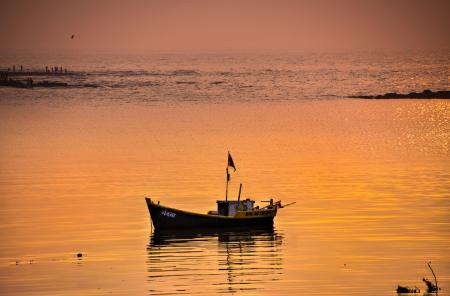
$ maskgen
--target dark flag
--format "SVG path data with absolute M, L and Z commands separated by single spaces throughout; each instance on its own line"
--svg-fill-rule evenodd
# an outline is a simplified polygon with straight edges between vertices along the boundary
M 233 171 L 236 171 L 236 167 L 235 166 L 232 158 L 230 153 L 228 151 L 228 166 L 226 167 L 231 167 L 235 170 Z

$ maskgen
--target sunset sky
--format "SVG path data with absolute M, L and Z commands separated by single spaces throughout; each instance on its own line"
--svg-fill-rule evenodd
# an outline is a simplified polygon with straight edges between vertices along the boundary
M 211 1 L 205 0 L 183 1 L 174 0 L 164 1 L 62 1 L 49 0 L 30 1 L 3 1 L 0 13 L 0 37 L 1 51 L 13 52 L 17 50 L 25 51 L 80 52 L 98 51 L 127 52 L 221 52 L 244 51 L 315 51 L 392 49 L 396 50 L 421 49 L 441 49 L 450 47 L 450 1 L 423 1 L 419 0 L 391 1 L 244 1 Z M 76 38 L 70 40 L 72 33 Z

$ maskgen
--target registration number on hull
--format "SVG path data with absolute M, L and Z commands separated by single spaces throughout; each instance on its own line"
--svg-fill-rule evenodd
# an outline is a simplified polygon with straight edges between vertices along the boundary
M 166 210 L 163 210 L 161 213 L 161 215 L 163 215 L 167 217 L 174 218 L 175 218 L 176 214 L 177 213 L 170 212 Z
M 246 211 L 245 216 L 271 216 L 272 214 L 272 212 L 270 211 L 255 211 L 253 212 L 249 211 L 251 212 L 247 212 Z

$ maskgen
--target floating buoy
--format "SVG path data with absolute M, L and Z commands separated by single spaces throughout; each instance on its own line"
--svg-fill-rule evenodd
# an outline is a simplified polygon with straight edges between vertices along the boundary
M 77 253 L 76 257 L 77 256 L 79 258 L 80 258 L 84 255 L 81 253 Z

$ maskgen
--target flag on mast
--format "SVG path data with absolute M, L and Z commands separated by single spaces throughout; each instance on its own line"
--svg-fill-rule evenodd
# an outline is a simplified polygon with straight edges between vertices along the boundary
M 236 171 L 236 166 L 235 168 L 234 162 L 231 156 L 230 152 L 228 152 L 228 163 L 227 168 L 230 167 L 231 167 L 235 170 L 233 171 Z

